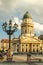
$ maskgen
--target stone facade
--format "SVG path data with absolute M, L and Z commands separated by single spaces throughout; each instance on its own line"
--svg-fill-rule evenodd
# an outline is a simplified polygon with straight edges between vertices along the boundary
M 16 39 L 12 39 L 14 40 L 14 47 L 16 52 L 42 52 L 42 40 L 38 39 L 38 36 L 35 36 L 34 33 L 34 25 L 32 21 L 32 18 L 28 12 L 26 12 L 23 17 L 23 22 L 21 24 L 21 34 L 19 38 L 15 40 Z
M 9 40 L 8 39 L 2 39 L 0 44 L 1 46 L 0 47 L 2 48 L 2 50 L 7 51 L 9 49 Z M 13 49 L 13 44 L 11 40 L 11 49 Z M 1 49 L 0 49 L 1 50 Z
M 32 17 L 31 17 L 30 13 L 26 12 L 23 17 L 23 19 L 21 25 L 21 36 L 20 34 L 19 38 L 14 38 L 12 41 L 14 42 L 11 42 L 11 48 L 13 51 L 14 52 L 20 52 L 18 53 L 22 52 L 23 53 L 30 52 L 34 53 L 32 52 L 43 52 L 43 47 L 42 40 L 38 39 L 38 36 L 34 35 L 34 25 L 32 21 Z M 4 51 L 8 50 L 9 46 L 9 40 L 5 39 L 1 41 L 2 45 L 2 49 L 4 49 Z

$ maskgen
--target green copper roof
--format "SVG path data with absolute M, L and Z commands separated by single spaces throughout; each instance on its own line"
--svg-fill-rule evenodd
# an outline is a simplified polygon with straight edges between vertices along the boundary
M 24 14 L 23 19 L 28 18 L 32 18 L 29 12 L 28 11 Z

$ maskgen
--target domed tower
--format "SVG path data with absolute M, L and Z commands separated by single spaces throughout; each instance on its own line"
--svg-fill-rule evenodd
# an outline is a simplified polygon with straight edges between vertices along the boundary
M 21 34 L 23 35 L 30 36 L 34 36 L 34 26 L 32 20 L 32 18 L 29 12 L 28 11 L 24 14 L 23 19 L 23 21 L 21 25 Z

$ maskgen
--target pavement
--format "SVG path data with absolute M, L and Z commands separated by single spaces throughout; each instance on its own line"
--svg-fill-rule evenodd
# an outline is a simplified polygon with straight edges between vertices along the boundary
M 13 57 L 12 61 L 19 62 L 27 62 L 27 55 L 13 55 Z M 43 55 L 33 55 L 32 54 L 31 59 L 41 59 L 42 63 L 43 61 Z M 3 61 L 7 61 L 7 56 L 5 54 Z M 0 58 L 0 63 L 2 61 Z

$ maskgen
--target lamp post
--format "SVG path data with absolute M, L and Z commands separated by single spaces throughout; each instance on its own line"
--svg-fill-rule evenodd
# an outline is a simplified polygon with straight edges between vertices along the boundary
M 12 27 L 12 20 L 9 20 L 9 24 L 6 23 L 8 22 L 3 23 L 2 28 L 3 28 L 3 32 L 4 30 L 9 36 L 9 44 L 8 55 L 7 60 L 10 61 L 12 60 L 12 56 L 11 51 L 12 53 L 11 48 L 11 36 L 16 30 L 17 32 L 17 27 L 19 26 L 15 23 Z

